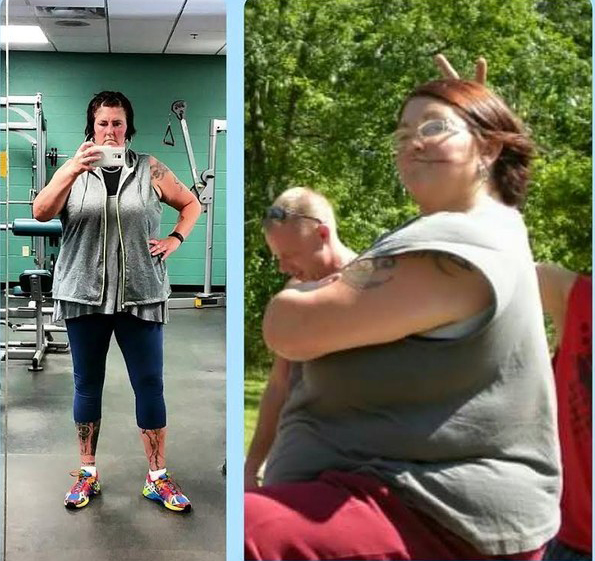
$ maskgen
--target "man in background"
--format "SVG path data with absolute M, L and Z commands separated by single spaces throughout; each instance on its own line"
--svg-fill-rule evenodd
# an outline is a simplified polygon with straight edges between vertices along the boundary
M 280 272 L 290 277 L 288 285 L 319 280 L 338 271 L 357 255 L 342 243 L 338 236 L 335 216 L 330 202 L 321 194 L 305 187 L 293 187 L 283 192 L 266 211 L 263 224 L 266 243 L 277 261 Z M 300 364 L 275 356 L 268 380 L 260 402 L 256 429 L 247 454 L 244 469 L 244 480 L 245 490 L 258 486 L 258 474 L 269 452 L 275 437 L 281 409 L 287 400 L 291 386 L 299 377 L 301 372 Z

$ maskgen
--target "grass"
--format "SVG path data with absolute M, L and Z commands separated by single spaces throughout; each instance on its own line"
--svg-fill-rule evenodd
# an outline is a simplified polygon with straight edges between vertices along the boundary
M 258 371 L 259 372 L 246 372 L 244 387 L 244 451 L 246 452 L 254 432 L 258 415 L 258 408 L 261 396 L 266 384 L 268 371 Z

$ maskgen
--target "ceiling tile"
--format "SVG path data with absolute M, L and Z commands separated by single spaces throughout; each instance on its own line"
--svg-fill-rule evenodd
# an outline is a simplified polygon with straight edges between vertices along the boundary
M 204 32 L 199 35 L 197 39 L 193 39 L 182 34 L 174 33 L 167 49 L 166 53 L 171 54 L 204 54 L 215 55 L 226 43 L 226 38 L 224 33 L 210 32 Z
M 164 46 L 170 34 L 173 23 L 172 21 L 139 19 L 135 19 L 133 23 L 127 19 L 114 19 L 110 18 L 110 37 L 112 52 L 128 52 L 149 53 L 162 52 Z
M 161 53 L 177 20 L 176 27 L 166 53 L 199 54 L 214 54 L 220 51 L 225 52 L 225 0 L 187 0 L 182 15 L 177 19 L 185 0 L 107 0 L 110 23 L 110 39 L 112 52 L 141 53 Z M 83 7 L 104 7 L 104 0 L 10 0 L 9 17 L 14 23 L 35 25 L 39 23 L 46 34 L 60 52 L 106 52 L 107 34 L 104 20 L 87 19 L 90 26 L 67 28 L 54 25 L 58 18 L 35 17 L 34 6 Z M 53 50 L 53 46 L 41 46 L 21 47 L 19 50 Z M 198 33 L 197 39 L 192 39 L 191 33 Z
M 54 47 L 50 44 L 45 44 L 41 45 L 9 45 L 9 51 L 54 51 Z M 6 49 L 2 48 L 2 53 Z
M 188 1 L 184 9 L 184 15 L 216 14 L 226 14 L 226 7 L 225 0 L 188 0 Z
M 56 36 L 51 39 L 59 52 L 98 52 L 107 53 L 107 39 L 105 35 L 103 36 L 95 36 L 89 37 L 83 42 L 80 37 L 62 36 Z
M 188 15 L 185 12 L 181 17 L 176 27 L 176 31 L 180 30 L 197 31 L 216 31 L 225 33 L 226 29 L 226 18 L 225 14 L 220 14 Z
M 141 2 L 140 0 L 108 0 L 108 7 L 109 17 L 122 18 L 129 18 L 129 17 L 146 19 L 161 18 L 165 18 L 173 20 L 177 17 L 183 5 L 184 0 L 145 0 Z
M 38 25 L 38 21 L 35 17 L 27 16 L 10 16 L 10 25 Z
M 9 19 L 12 24 L 12 17 L 20 17 L 27 16 L 34 17 L 35 14 L 34 9 L 25 3 L 24 0 L 11 0 L 9 6 Z M 6 9 L 5 2 L 2 2 L 0 6 L 1 16 L 4 20 Z

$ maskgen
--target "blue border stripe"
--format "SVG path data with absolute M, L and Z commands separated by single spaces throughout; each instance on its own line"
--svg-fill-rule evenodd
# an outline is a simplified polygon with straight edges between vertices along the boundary
M 226 498 L 227 512 L 227 560 L 239 561 L 243 559 L 243 405 L 244 368 L 244 226 L 244 183 L 243 179 L 244 165 L 243 149 L 244 141 L 244 95 L 243 72 L 244 50 L 244 4 L 242 0 L 227 0 L 227 162 L 227 268 L 227 409 L 227 494 Z

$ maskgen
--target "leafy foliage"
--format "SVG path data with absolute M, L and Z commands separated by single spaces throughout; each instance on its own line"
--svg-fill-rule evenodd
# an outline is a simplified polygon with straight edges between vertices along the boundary
M 395 125 L 395 114 L 409 89 L 438 75 L 431 56 L 442 51 L 464 76 L 473 76 L 475 60 L 481 54 L 489 60 L 488 85 L 506 100 L 531 129 L 539 151 L 525 214 L 537 259 L 556 261 L 570 268 L 591 272 L 591 7 L 588 1 L 558 2 L 547 0 L 384 0 L 252 0 L 246 4 L 245 51 L 245 264 L 246 364 L 261 365 L 268 359 L 261 340 L 260 324 L 265 303 L 283 284 L 265 245 L 259 221 L 263 211 L 281 191 L 292 185 L 308 185 L 326 194 L 334 202 L 343 241 L 355 250 L 362 250 L 382 232 L 394 227 L 417 212 L 398 181 L 391 155 L 391 133 Z

